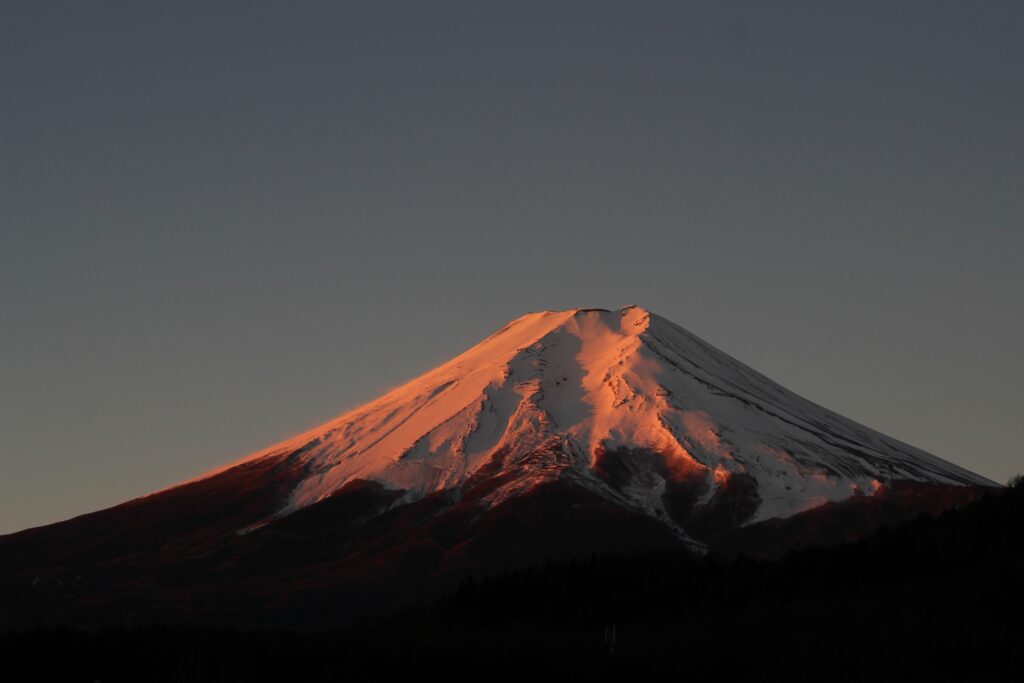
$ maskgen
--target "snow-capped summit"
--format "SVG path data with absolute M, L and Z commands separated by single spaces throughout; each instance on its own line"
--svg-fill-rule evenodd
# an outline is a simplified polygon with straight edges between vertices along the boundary
M 437 491 L 458 491 L 483 470 L 503 473 L 501 480 L 481 502 L 489 508 L 551 480 L 569 480 L 609 500 L 662 519 L 685 536 L 688 518 L 730 491 L 744 501 L 733 520 L 740 525 L 789 515 L 854 496 L 869 496 L 896 481 L 993 486 L 991 482 L 964 469 L 867 428 L 800 397 L 662 317 L 635 305 L 620 310 L 578 309 L 530 313 L 515 320 L 449 362 L 320 427 L 245 459 L 285 456 L 299 477 L 273 517 L 312 505 L 357 480 L 370 481 L 402 493 L 399 504 L 413 502 Z M 681 490 L 689 502 L 680 506 Z
M 205 476 L 98 512 L 0 538 L 0 627 L 30 617 L 43 624 L 73 616 L 91 624 L 129 613 L 164 619 L 265 619 L 268 611 L 305 619 L 326 604 L 349 615 L 382 609 L 392 600 L 425 595 L 469 572 L 497 571 L 597 553 L 680 548 L 773 556 L 791 547 L 849 541 L 877 527 L 972 500 L 990 491 L 991 481 L 869 429 L 797 396 L 665 319 L 634 305 L 620 310 L 580 309 L 532 313 L 516 319 L 453 360 L 330 422 Z

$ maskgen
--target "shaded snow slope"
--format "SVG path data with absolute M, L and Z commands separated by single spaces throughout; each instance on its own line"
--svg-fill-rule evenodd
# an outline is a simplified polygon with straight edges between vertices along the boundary
M 665 490 L 681 480 L 696 484 L 697 507 L 709 505 L 735 481 L 746 481 L 756 506 L 744 523 L 788 516 L 833 501 L 870 494 L 896 481 L 995 485 L 984 478 L 858 424 L 798 396 L 665 319 L 637 306 L 615 311 L 592 309 L 531 313 L 513 321 L 457 358 L 318 428 L 251 456 L 248 460 L 287 453 L 304 474 L 282 507 L 282 513 L 308 506 L 355 480 L 369 480 L 404 492 L 402 503 L 463 485 L 486 464 L 499 458 L 503 472 L 515 472 L 491 492 L 487 504 L 492 506 L 553 479 L 568 478 L 613 501 L 665 518 Z M 600 459 L 604 453 L 657 453 L 659 466 L 616 486 L 601 474 Z

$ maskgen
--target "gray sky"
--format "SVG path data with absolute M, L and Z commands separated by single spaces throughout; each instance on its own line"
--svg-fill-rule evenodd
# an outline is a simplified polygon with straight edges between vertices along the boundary
M 6 2 L 0 16 L 0 533 L 104 507 L 183 480 L 324 421 L 457 354 L 513 318 L 531 310 L 639 304 L 661 314 L 811 400 L 998 481 L 1024 469 L 1022 314 L 1024 235 L 1024 3 L 1014 2 L 409 3 Z

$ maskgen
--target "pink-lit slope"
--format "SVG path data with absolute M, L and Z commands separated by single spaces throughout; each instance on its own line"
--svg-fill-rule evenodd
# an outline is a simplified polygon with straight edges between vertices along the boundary
M 695 497 L 691 504 L 698 511 L 741 480 L 751 508 L 743 523 L 783 517 L 856 495 L 871 496 L 882 487 L 902 481 L 993 486 L 988 480 L 851 421 L 798 396 L 665 319 L 637 306 L 615 311 L 592 309 L 531 313 L 513 321 L 452 361 L 324 425 L 252 456 L 246 461 L 287 454 L 302 477 L 274 517 L 314 504 L 355 480 L 370 480 L 404 493 L 395 505 L 416 501 L 436 491 L 457 490 L 486 464 L 499 458 L 505 476 L 482 503 L 490 509 L 549 480 L 566 479 L 614 502 L 662 519 L 685 538 L 678 515 L 666 510 L 669 491 L 685 482 Z M 621 474 L 610 477 L 611 463 Z

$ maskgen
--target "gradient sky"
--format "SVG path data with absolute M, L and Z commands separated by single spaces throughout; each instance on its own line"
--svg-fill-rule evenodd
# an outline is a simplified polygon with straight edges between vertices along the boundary
M 999 481 L 1023 470 L 1024 202 L 1024 2 L 407 3 L 5 2 L 0 16 L 0 533 L 54 521 L 169 486 L 322 422 L 448 359 L 528 310 L 640 305 L 662 314 L 812 401 Z

